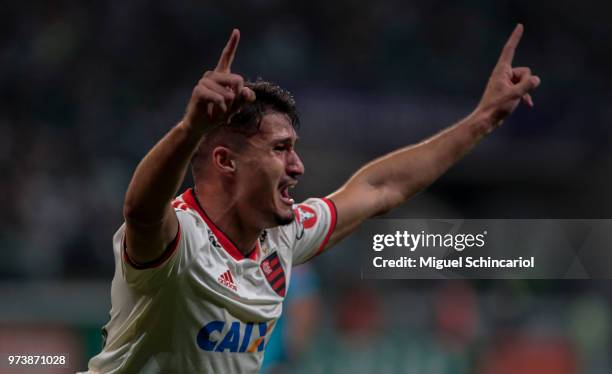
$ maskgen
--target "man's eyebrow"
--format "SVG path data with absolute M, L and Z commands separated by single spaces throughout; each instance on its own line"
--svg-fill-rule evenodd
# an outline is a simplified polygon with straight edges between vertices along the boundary
M 292 142 L 294 139 L 296 143 L 299 139 L 299 137 L 297 136 L 285 136 L 287 137 L 282 137 L 276 138 L 271 140 L 271 143 L 283 143 Z

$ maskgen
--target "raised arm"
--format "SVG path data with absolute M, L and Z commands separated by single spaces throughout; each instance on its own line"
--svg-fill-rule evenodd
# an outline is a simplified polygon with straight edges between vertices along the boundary
M 245 100 L 252 101 L 256 98 L 253 91 L 245 87 L 242 76 L 230 73 L 231 65 L 235 55 L 240 36 L 239 31 L 234 29 L 215 69 L 205 73 L 193 90 L 184 118 L 163 137 L 147 154 L 138 165 L 127 190 L 123 209 L 126 225 L 126 243 L 128 256 L 136 263 L 145 263 L 159 258 L 178 233 L 178 221 L 171 203 L 186 174 L 190 161 L 200 142 L 210 130 L 225 122 L 232 113 L 239 109 L 239 103 Z
M 367 164 L 351 177 L 347 183 L 328 197 L 335 203 L 338 213 L 337 225 L 327 246 L 332 246 L 358 227 L 365 219 L 388 212 L 434 182 L 440 176 L 467 153 L 486 135 L 501 124 L 503 120 L 515 110 L 521 99 L 529 106 L 534 106 L 529 92 L 540 84 L 540 79 L 526 67 L 512 67 L 512 62 L 515 51 L 523 32 L 523 26 L 518 24 L 509 38 L 492 73 L 480 102 L 474 111 L 464 119 L 423 142 L 397 150 Z

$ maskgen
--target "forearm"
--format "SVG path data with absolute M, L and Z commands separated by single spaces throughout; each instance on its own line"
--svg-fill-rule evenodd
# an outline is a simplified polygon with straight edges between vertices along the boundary
M 479 111 L 475 111 L 461 121 L 426 140 L 414 145 L 403 148 L 375 160 L 359 170 L 349 183 L 367 183 L 367 188 L 376 191 L 380 203 L 373 215 L 384 213 L 402 203 L 431 184 L 473 148 L 493 127 L 491 116 Z
M 365 219 L 387 212 L 408 199 L 432 183 L 467 153 L 487 134 L 516 109 L 522 99 L 531 107 L 533 102 L 530 92 L 541 84 L 539 77 L 533 75 L 528 67 L 511 67 L 514 53 L 523 32 L 523 26 L 519 24 L 514 30 L 505 45 L 497 63 L 490 77 L 482 97 L 474 112 L 461 121 L 438 134 L 418 144 L 395 151 L 368 164 L 362 168 L 342 187 L 328 196 L 335 203 L 338 218 L 335 229 L 326 247 L 332 246 L 358 227 Z
M 239 30 L 233 30 L 216 68 L 205 72 L 194 88 L 183 120 L 166 134 L 148 153 L 137 166 L 127 190 L 123 209 L 126 222 L 125 242 L 128 256 L 138 263 L 142 264 L 159 258 L 162 253 L 177 236 L 179 223 L 171 203 L 187 172 L 190 162 L 200 143 L 206 135 L 228 121 L 232 114 L 240 110 L 242 103 L 255 101 L 255 93 L 244 85 L 243 77 L 230 73 L 230 67 L 234 57 L 239 39 Z M 237 96 L 239 101 L 233 102 Z
M 158 224 L 163 220 L 169 205 L 176 194 L 186 174 L 190 161 L 202 138 L 204 131 L 194 126 L 188 126 L 184 122 L 180 122 L 165 135 L 148 153 L 139 164 L 134 173 L 126 194 L 124 206 L 124 213 L 126 220 L 145 225 L 153 225 Z

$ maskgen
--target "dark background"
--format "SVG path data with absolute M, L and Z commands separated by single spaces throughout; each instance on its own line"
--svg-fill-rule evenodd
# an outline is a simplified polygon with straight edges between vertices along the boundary
M 97 330 L 106 320 L 113 267 L 111 236 L 121 223 L 122 200 L 133 169 L 150 147 L 181 118 L 193 86 L 204 71 L 213 67 L 233 26 L 240 28 L 242 36 L 233 70 L 252 80 L 259 77 L 276 82 L 294 93 L 303 119 L 298 148 L 307 169 L 296 191 L 299 200 L 332 193 L 363 163 L 396 148 L 426 138 L 470 113 L 477 103 L 504 42 L 518 21 L 525 24 L 525 33 L 515 58 L 515 66 L 529 66 L 543 81 L 534 94 L 535 108 L 520 107 L 506 122 L 433 186 L 390 215 L 396 217 L 497 218 L 612 218 L 610 91 L 612 68 L 610 5 L 593 2 L 470 1 L 382 2 L 252 0 L 248 2 L 153 1 L 107 2 L 54 1 L 4 3 L 0 25 L 0 238 L 1 349 L 8 350 L 28 331 L 33 335 L 53 326 L 49 336 L 67 336 L 79 365 L 99 349 Z M 428 356 L 419 350 L 444 353 L 439 357 L 459 357 L 464 364 L 452 364 L 449 372 L 486 372 L 491 357 L 512 337 L 510 347 L 534 345 L 535 352 L 561 346 L 554 372 L 609 372 L 611 326 L 609 281 L 485 281 L 466 283 L 443 281 L 361 281 L 355 241 L 350 239 L 313 263 L 322 285 L 323 316 L 319 336 L 344 337 L 343 311 L 353 294 L 371 296 L 381 321 L 361 321 L 382 348 L 391 341 L 389 331 L 402 330 L 397 345 L 416 357 Z M 459 294 L 468 296 L 456 298 L 459 305 L 469 304 L 470 338 L 449 344 L 439 334 L 439 313 L 461 307 L 440 308 L 437 300 Z M 329 373 L 350 370 L 332 363 L 320 363 Z M 447 372 L 439 369 L 412 365 L 419 372 Z M 368 356 L 349 346 L 348 357 Z

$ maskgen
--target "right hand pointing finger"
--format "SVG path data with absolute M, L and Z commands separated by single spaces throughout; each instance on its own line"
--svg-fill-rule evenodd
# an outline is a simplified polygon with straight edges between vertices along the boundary
M 230 38 L 225 46 L 215 69 L 216 72 L 227 73 L 231 72 L 231 65 L 234 59 L 240 37 L 240 33 L 238 29 L 233 29 Z
M 244 87 L 244 79 L 239 75 L 231 73 L 231 65 L 235 57 L 240 35 L 238 30 L 234 28 L 227 43 L 222 52 L 216 67 L 213 71 L 207 71 L 194 89 L 189 103 L 184 121 L 202 128 L 211 128 L 226 121 L 246 101 L 254 101 L 254 91 Z
M 219 59 L 217 65 L 211 75 L 214 75 L 213 79 L 224 86 L 233 91 L 234 95 L 239 96 L 244 87 L 244 81 L 242 77 L 231 73 L 231 67 L 236 53 L 240 38 L 240 33 L 238 29 L 233 29 L 229 39 L 225 46 Z M 207 107 L 207 110 L 209 117 L 214 118 L 214 106 L 211 102 Z M 226 103 L 227 107 L 237 111 L 238 105 L 234 105 L 234 100 L 233 99 Z M 224 113 L 228 111 L 225 109 Z

